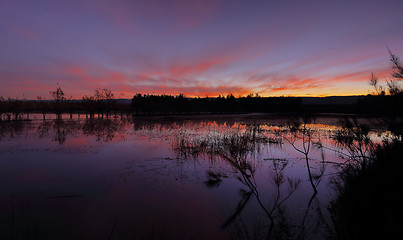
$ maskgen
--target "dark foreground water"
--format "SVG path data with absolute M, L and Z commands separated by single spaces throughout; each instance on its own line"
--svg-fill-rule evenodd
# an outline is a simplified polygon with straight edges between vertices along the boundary
M 230 115 L 217 117 L 196 117 L 191 120 L 175 118 L 140 118 L 85 119 L 40 120 L 0 123 L 0 239 L 264 239 L 324 239 L 332 235 L 332 222 L 328 211 L 329 203 L 337 196 L 332 182 L 344 160 L 331 137 L 338 128 L 336 118 L 319 118 L 305 127 L 309 130 L 309 134 L 287 132 L 288 118 L 243 116 Z M 310 147 L 308 154 L 309 170 L 305 156 L 304 144 Z M 379 138 L 379 132 L 372 137 Z

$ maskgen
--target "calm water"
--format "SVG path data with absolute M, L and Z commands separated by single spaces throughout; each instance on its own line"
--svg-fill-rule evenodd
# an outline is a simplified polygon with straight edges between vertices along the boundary
M 284 125 L 288 118 L 230 116 L 195 118 L 191 120 L 155 118 L 130 119 L 126 118 L 100 119 L 83 119 L 41 120 L 41 116 L 31 116 L 32 121 L 0 123 L 0 239 L 235 239 L 259 239 L 268 237 L 282 239 L 288 236 L 293 239 L 303 236 L 307 239 L 326 238 L 332 231 L 330 217 L 327 208 L 336 195 L 332 181 L 344 160 L 333 150 L 344 151 L 336 147 L 331 137 L 338 128 L 336 118 L 322 118 L 307 126 L 311 131 L 311 148 L 308 154 L 312 181 L 318 191 L 315 195 L 309 176 L 305 156 L 293 147 L 291 143 L 298 149 L 303 149 L 301 137 L 285 131 Z M 380 137 L 374 133 L 373 138 Z

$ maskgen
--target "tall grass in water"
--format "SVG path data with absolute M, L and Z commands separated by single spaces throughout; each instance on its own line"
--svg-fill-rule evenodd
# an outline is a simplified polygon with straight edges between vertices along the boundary
M 230 131 L 222 133 L 213 131 L 208 132 L 207 136 L 192 136 L 189 138 L 186 133 L 178 135 L 177 145 L 175 147 L 176 152 L 182 157 L 189 157 L 191 156 L 196 157 L 202 154 L 206 154 L 210 156 L 217 156 L 235 159 L 238 161 L 245 160 L 246 156 L 261 148 L 262 144 L 272 143 L 273 144 L 281 143 L 281 139 L 277 138 L 271 138 L 262 134 L 259 126 L 257 125 L 244 129 L 235 131 Z
M 192 157 L 196 158 L 202 155 L 222 160 L 233 168 L 236 178 L 242 183 L 245 188 L 240 189 L 240 199 L 238 204 L 234 211 L 222 224 L 220 228 L 228 230 L 232 239 L 303 239 L 316 229 L 306 229 L 306 220 L 310 210 L 315 208 L 310 204 L 319 201 L 315 198 L 316 192 L 312 197 L 309 202 L 305 213 L 302 218 L 300 223 L 293 220 L 287 215 L 285 204 L 288 200 L 300 186 L 302 180 L 288 177 L 283 173 L 289 163 L 286 159 L 271 159 L 267 169 L 270 173 L 271 178 L 269 182 L 273 184 L 274 190 L 270 199 L 263 199 L 261 192 L 267 190 L 267 185 L 265 184 L 259 187 L 255 179 L 256 167 L 249 157 L 253 153 L 257 151 L 261 146 L 269 144 L 282 144 L 282 137 L 271 132 L 268 134 L 258 126 L 251 126 L 247 128 L 226 133 L 210 132 L 207 136 L 191 135 L 190 138 L 185 135 L 179 135 L 175 149 L 181 157 Z M 259 218 L 253 229 L 251 229 L 244 224 L 240 215 L 252 198 L 255 199 L 263 214 L 266 218 Z M 205 182 L 208 187 L 218 187 L 227 175 L 220 172 L 210 171 L 207 172 L 208 180 Z

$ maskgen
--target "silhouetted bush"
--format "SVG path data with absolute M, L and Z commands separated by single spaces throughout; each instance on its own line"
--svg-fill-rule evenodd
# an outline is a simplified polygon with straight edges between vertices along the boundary
M 380 109 L 384 105 L 383 117 L 379 118 L 380 123 L 389 130 L 391 135 L 385 138 L 382 143 L 375 144 L 369 137 L 370 128 L 353 120 L 346 120 L 342 130 L 338 131 L 335 139 L 349 154 L 348 160 L 345 165 L 336 182 L 339 194 L 338 198 L 332 203 L 330 208 L 337 238 L 342 239 L 399 239 L 400 230 L 403 226 L 403 221 L 401 217 L 403 213 L 403 206 L 398 196 L 402 195 L 403 191 L 401 184 L 401 170 L 403 166 L 403 143 L 402 139 L 403 127 L 402 113 L 398 104 L 401 99 L 401 94 L 390 96 L 374 96 L 369 98 L 375 104 L 379 104 Z M 377 99 L 383 102 L 375 103 Z
M 337 239 L 400 239 L 403 225 L 403 220 L 401 217 L 403 213 L 403 207 L 400 197 L 403 192 L 401 185 L 401 170 L 403 167 L 402 155 L 403 157 L 403 145 L 402 141 L 394 140 L 378 146 L 374 152 L 373 160 L 366 166 L 361 168 L 357 168 L 350 165 L 345 168 L 340 176 L 339 188 L 339 196 L 331 205 L 332 218 L 334 223 L 336 235 Z

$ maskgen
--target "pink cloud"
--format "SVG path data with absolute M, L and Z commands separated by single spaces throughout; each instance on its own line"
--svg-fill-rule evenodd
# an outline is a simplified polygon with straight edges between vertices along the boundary
M 258 93 L 264 94 L 268 94 L 280 92 L 291 91 L 296 92 L 305 91 L 309 91 L 313 89 L 323 89 L 331 87 L 332 85 L 324 82 L 319 79 L 315 79 L 311 78 L 305 79 L 291 78 L 287 80 L 271 82 L 267 84 L 263 84 L 258 88 L 263 89 Z

